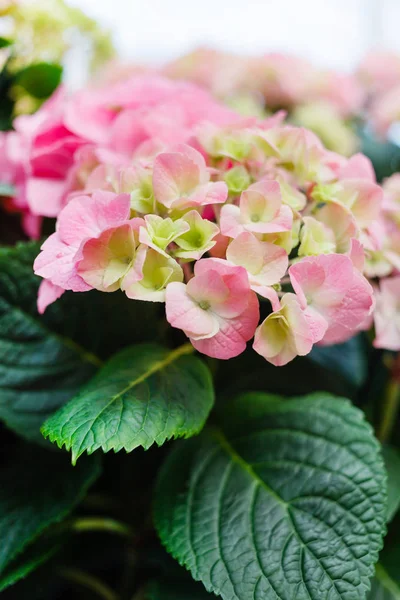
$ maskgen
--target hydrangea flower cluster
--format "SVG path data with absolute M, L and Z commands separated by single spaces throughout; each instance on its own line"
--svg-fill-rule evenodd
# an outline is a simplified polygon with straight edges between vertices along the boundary
M 328 148 L 349 156 L 356 151 L 358 142 L 350 122 L 352 118 L 361 116 L 367 120 L 378 135 L 385 136 L 393 123 L 400 121 L 400 55 L 385 51 L 374 52 L 366 55 L 355 72 L 346 73 L 318 68 L 305 59 L 288 54 L 272 52 L 261 56 L 245 57 L 205 48 L 201 48 L 189 54 L 179 58 L 165 67 L 164 71 L 169 77 L 194 81 L 209 90 L 217 97 L 234 104 L 247 111 L 274 110 L 284 108 L 290 111 L 292 121 L 314 131 Z
M 0 182 L 12 184 L 16 189 L 15 197 L 5 200 L 4 207 L 8 210 L 22 213 L 24 230 L 30 237 L 38 238 L 40 234 L 42 217 L 56 217 L 71 195 L 83 188 L 96 190 L 98 178 L 104 178 L 105 170 L 114 165 L 129 164 L 132 153 L 156 135 L 159 142 L 181 142 L 186 140 L 193 125 L 205 118 L 215 123 L 223 124 L 232 120 L 234 112 L 214 101 L 208 93 L 189 83 L 175 83 L 157 75 L 133 76 L 99 86 L 92 86 L 69 96 L 61 87 L 34 115 L 17 117 L 14 122 L 14 131 L 0 134 Z
M 166 65 L 164 72 L 171 78 L 191 80 L 211 91 L 215 95 L 244 113 L 260 115 L 268 111 L 275 111 L 283 108 L 289 111 L 291 123 L 310 129 L 318 135 L 327 148 L 348 156 L 357 151 L 359 141 L 350 121 L 353 117 L 360 114 L 365 100 L 365 90 L 363 85 L 354 74 L 342 73 L 332 70 L 321 69 L 304 59 L 293 55 L 273 52 L 262 55 L 245 57 L 205 48 L 201 48 Z
M 364 86 L 367 94 L 367 107 L 368 117 L 375 131 L 384 138 L 393 123 L 400 121 L 400 55 L 389 51 L 379 51 L 368 54 L 361 63 L 358 70 L 357 76 Z
M 107 137 L 89 145 L 79 144 L 73 153 L 67 175 L 58 182 L 64 191 L 55 204 L 52 192 L 42 187 L 42 203 L 58 213 L 56 231 L 44 243 L 33 268 L 43 278 L 37 302 L 41 313 L 66 290 L 80 292 L 95 289 L 105 292 L 123 291 L 129 299 L 165 303 L 166 317 L 171 326 L 182 330 L 197 350 L 214 358 L 229 359 L 241 353 L 253 337 L 253 349 L 274 365 L 284 365 L 298 355 L 307 355 L 315 344 L 341 343 L 373 323 L 374 290 L 367 278 L 381 281 L 377 289 L 376 346 L 400 349 L 400 327 L 393 333 L 387 321 L 400 314 L 397 298 L 400 278 L 395 276 L 400 259 L 398 181 L 387 181 L 384 191 L 375 181 L 372 167 L 367 158 L 358 154 L 349 159 L 328 151 L 311 131 L 285 124 L 282 113 L 266 120 L 243 118 L 217 104 L 204 92 L 194 93 L 182 113 L 183 91 L 189 95 L 198 88 L 156 78 L 157 84 L 175 91 L 166 102 L 158 102 L 158 87 L 145 87 L 146 76 L 137 76 L 144 97 L 147 93 L 146 109 L 121 109 L 110 119 L 108 101 L 99 102 L 107 127 L 94 128 L 92 102 L 81 101 L 78 121 L 82 132 L 107 132 Z M 260 303 L 265 303 L 267 317 L 260 323 Z M 138 100 L 127 95 L 126 105 Z M 64 129 L 51 131 L 55 138 Z

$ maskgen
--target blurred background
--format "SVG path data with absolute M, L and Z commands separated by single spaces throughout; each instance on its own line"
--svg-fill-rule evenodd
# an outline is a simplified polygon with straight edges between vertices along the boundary
M 69 4 L 80 8 L 112 32 L 115 46 L 121 57 L 148 63 L 156 63 L 169 60 L 198 46 L 210 45 L 216 48 L 244 53 L 259 53 L 268 50 L 282 50 L 303 56 L 322 66 L 351 70 L 368 50 L 380 47 L 400 51 L 400 0 L 269 0 L 202 0 L 198 2 L 182 0 L 68 0 Z

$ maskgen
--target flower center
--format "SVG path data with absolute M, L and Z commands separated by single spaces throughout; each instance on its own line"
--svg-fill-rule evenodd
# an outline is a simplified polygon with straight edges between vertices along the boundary
M 251 221 L 254 223 L 256 223 L 260 221 L 260 216 L 257 214 L 252 214 L 251 217 Z
M 210 307 L 210 303 L 208 301 L 204 300 L 200 302 L 199 303 L 199 307 L 204 310 L 208 310 Z

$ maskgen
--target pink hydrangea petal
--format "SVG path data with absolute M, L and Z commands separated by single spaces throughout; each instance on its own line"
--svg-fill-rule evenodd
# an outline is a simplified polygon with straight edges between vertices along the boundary
M 342 253 L 346 252 L 350 249 L 351 239 L 357 237 L 359 233 L 359 229 L 352 213 L 348 208 L 335 202 L 330 202 L 326 204 L 315 213 L 315 218 L 333 231 L 336 242 L 336 249 L 338 253 Z
M 190 197 L 190 204 L 193 206 L 200 206 L 212 204 L 220 204 L 225 202 L 228 196 L 228 190 L 227 186 L 225 182 L 209 182 L 197 188 L 197 189 Z
M 293 214 L 291 209 L 289 206 L 283 205 L 275 216 L 272 221 L 266 222 L 252 223 L 252 222 L 244 224 L 244 228 L 255 233 L 278 233 L 292 230 L 293 218 Z
M 26 189 L 26 197 L 29 207 L 33 214 L 48 217 L 56 217 L 59 213 L 62 207 L 63 198 L 65 190 L 65 181 L 61 179 L 48 179 L 41 177 L 31 177 L 27 180 Z
M 239 355 L 245 350 L 247 341 L 251 339 L 253 336 L 259 320 L 259 305 L 256 295 L 250 291 L 248 298 L 248 304 L 246 309 L 240 316 L 233 319 L 219 319 L 220 323 L 220 328 L 218 333 L 214 336 L 207 339 L 197 340 L 191 339 L 193 345 L 198 351 L 211 357 L 217 358 L 225 360 Z
M 240 233 L 244 231 L 244 227 L 241 222 L 240 215 L 240 210 L 238 206 L 228 204 L 223 206 L 222 207 L 220 217 L 220 227 L 221 233 L 225 236 L 233 238 L 237 237 Z
M 381 187 L 375 183 L 364 179 L 346 179 L 341 182 L 345 196 L 351 197 L 356 194 L 356 199 L 352 205 L 351 210 L 360 226 L 364 228 L 367 227 L 379 217 L 383 201 L 383 191 Z
M 130 213 L 130 198 L 128 194 L 121 194 L 117 195 L 113 193 L 105 191 L 97 191 L 91 196 L 79 196 L 72 199 L 66 206 L 60 214 L 57 223 L 57 230 L 62 240 L 68 244 L 77 248 L 84 239 L 97 237 L 104 230 L 116 226 L 129 219 Z
M 259 240 L 250 232 L 243 232 L 231 242 L 227 250 L 227 258 L 230 262 L 245 267 L 249 274 L 249 279 L 251 283 L 265 286 L 269 286 L 279 282 L 286 272 L 288 265 L 288 257 L 286 251 L 282 248 L 268 242 L 263 242 Z
M 360 241 L 354 238 L 350 240 L 351 242 L 350 248 L 348 254 L 355 268 L 362 272 L 363 272 L 365 263 L 365 252 L 363 247 Z
M 311 337 L 313 344 L 321 341 L 324 337 L 328 329 L 329 325 L 327 320 L 315 310 L 308 306 L 304 311 L 304 317 L 306 318 L 309 328 L 309 333 Z
M 43 314 L 48 306 L 55 302 L 55 301 L 61 297 L 65 290 L 58 286 L 53 284 L 47 280 L 43 280 L 39 286 L 37 302 L 37 306 L 39 314 Z
M 87 284 L 83 280 L 78 274 L 76 270 L 76 249 L 64 243 L 60 238 L 59 234 L 56 232 L 49 237 L 41 247 L 41 251 L 34 263 L 34 273 L 49 280 L 55 285 L 67 290 L 72 290 L 78 292 L 88 291 L 93 288 Z
M 295 291 L 301 299 L 306 298 L 309 304 L 320 309 L 324 307 L 334 306 L 341 302 L 347 291 L 349 283 L 352 281 L 353 267 L 351 260 L 347 256 L 334 254 L 303 258 L 289 268 L 289 273 L 292 285 Z
M 214 298 L 212 302 L 212 310 L 221 317 L 226 318 L 232 318 L 237 316 L 247 307 L 247 295 L 250 290 L 250 287 L 246 270 L 242 267 L 231 264 L 227 260 L 210 258 L 208 259 L 202 259 L 196 262 L 194 270 L 195 277 L 190 281 L 190 285 L 194 285 L 193 282 L 199 277 L 209 276 L 212 271 L 219 275 L 228 289 L 229 293 L 226 298 Z
M 218 321 L 211 311 L 202 309 L 197 302 L 194 301 L 187 291 L 187 287 L 184 283 L 173 282 L 168 285 L 166 289 L 166 314 L 168 322 L 174 327 L 181 329 L 190 337 L 194 336 L 198 339 L 212 337 L 219 331 L 219 325 Z
M 197 164 L 192 161 L 188 156 L 180 153 L 162 153 L 156 157 L 154 162 L 153 177 L 153 186 L 156 200 L 168 207 L 183 196 L 188 196 L 199 185 L 200 179 L 200 170 Z
M 371 160 L 363 154 L 358 153 L 351 157 L 343 166 L 340 171 L 339 175 L 339 179 L 352 179 L 356 178 L 365 179 L 372 182 L 376 182 L 376 177 L 374 169 Z
M 212 306 L 225 303 L 228 298 L 230 290 L 225 283 L 221 275 L 215 270 L 211 269 L 205 272 L 192 278 L 187 285 L 187 294 L 196 302 L 207 302 Z
M 253 346 L 256 352 L 263 356 L 267 360 L 276 366 L 282 366 L 294 359 L 298 355 L 302 356 L 307 354 L 311 351 L 316 333 L 316 328 L 310 325 L 310 316 L 305 314 L 299 300 L 294 294 L 288 293 L 283 296 L 281 304 L 281 308 L 276 314 L 272 313 L 257 329 Z M 268 336 L 265 335 L 265 329 L 268 323 Z M 281 309 L 287 308 L 285 312 Z
M 129 260 L 133 259 L 136 245 L 133 232 L 138 231 L 143 219 L 133 219 L 132 221 L 114 228 L 107 229 L 101 233 L 99 237 L 90 239 L 83 243 L 79 253 L 80 258 L 77 264 L 77 271 L 87 284 L 98 290 L 106 292 L 114 291 L 119 288 L 120 279 L 125 275 L 129 267 Z
M 275 289 L 271 287 L 267 286 L 255 285 L 251 285 L 251 289 L 259 295 L 267 299 L 271 302 L 272 309 L 274 312 L 279 310 L 280 306 L 280 302 L 279 297 Z
M 264 180 L 253 184 L 241 194 L 240 203 L 240 211 L 243 218 L 246 223 L 250 223 L 254 212 L 261 213 L 264 217 L 263 221 L 270 221 L 275 218 L 282 204 L 282 200 L 279 182 L 271 180 Z
M 29 212 L 24 212 L 22 218 L 22 226 L 25 233 L 31 238 L 35 240 L 40 239 L 42 223 L 43 220 L 42 217 L 36 216 Z
M 393 277 L 382 279 L 379 287 L 376 291 L 376 308 L 374 312 L 374 317 L 376 336 L 373 345 L 378 348 L 382 348 L 395 351 L 400 351 L 400 322 L 399 318 L 400 300 L 400 276 Z
M 371 286 L 364 276 L 355 269 L 354 272 L 353 280 L 349 286 L 347 292 L 340 305 L 327 311 L 324 315 L 330 325 L 322 341 L 323 344 L 335 344 L 344 342 L 351 337 L 361 328 L 373 309 L 374 305 L 373 291 Z

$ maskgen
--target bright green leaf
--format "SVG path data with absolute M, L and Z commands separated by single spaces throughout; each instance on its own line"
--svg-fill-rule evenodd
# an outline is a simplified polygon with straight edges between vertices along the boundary
M 99 475 L 100 469 L 99 461 L 92 458 L 86 458 L 75 468 L 70 465 L 67 457 L 60 453 L 49 452 L 36 447 L 27 447 L 23 446 L 19 454 L 13 459 L 8 459 L 7 464 L 0 469 L 0 589 L 14 582 L 27 574 L 51 554 L 51 545 L 45 549 L 38 551 L 33 547 L 27 554 L 26 562 L 19 559 L 17 565 L 9 571 L 7 569 L 21 552 L 26 548 L 49 526 L 62 520 L 85 495 L 89 487 Z
M 372 579 L 370 592 L 368 596 L 368 600 L 400 600 L 400 589 L 397 584 L 393 581 L 380 564 L 377 564 L 374 578 Z
M 15 79 L 15 83 L 22 87 L 32 96 L 39 99 L 46 99 L 54 92 L 61 82 L 62 73 L 62 69 L 61 65 L 43 62 L 30 65 L 26 67 L 18 73 Z
M 388 496 L 387 519 L 390 522 L 399 508 L 400 504 L 400 452 L 395 448 L 388 446 L 383 446 L 382 451 L 388 477 Z
M 385 474 L 378 443 L 360 411 L 347 401 L 321 392 L 304 398 L 286 399 L 260 394 L 247 394 L 223 406 L 219 427 L 206 432 L 197 438 L 177 445 L 161 472 L 156 491 L 155 522 L 160 537 L 169 552 L 210 590 L 228 600 L 363 600 L 367 594 L 385 529 L 386 503 Z
M 0 48 L 4 48 L 9 46 L 13 44 L 12 40 L 8 39 L 4 37 L 0 36 Z
M 42 315 L 37 314 L 36 303 L 38 288 L 41 280 L 32 273 L 32 263 L 39 250 L 38 244 L 29 243 L 19 245 L 14 248 L 0 248 L 0 419 L 6 422 L 7 426 L 28 439 L 45 443 L 39 429 L 42 423 L 61 406 L 76 395 L 84 383 L 93 376 L 105 357 L 134 341 L 142 341 L 153 335 L 156 322 L 153 303 L 132 302 L 121 293 L 107 294 L 93 291 L 83 294 L 68 292 Z
M 43 435 L 67 450 L 72 450 L 73 464 L 84 451 L 91 453 L 100 448 L 104 451 L 125 449 L 128 453 L 140 445 L 147 449 L 154 443 L 160 445 L 172 437 L 190 437 L 201 430 L 213 405 L 214 396 L 211 376 L 205 364 L 198 357 L 186 355 L 194 349 L 188 344 L 170 352 L 159 346 L 149 344 L 130 347 L 114 356 L 78 395 L 45 423 L 42 429 Z

